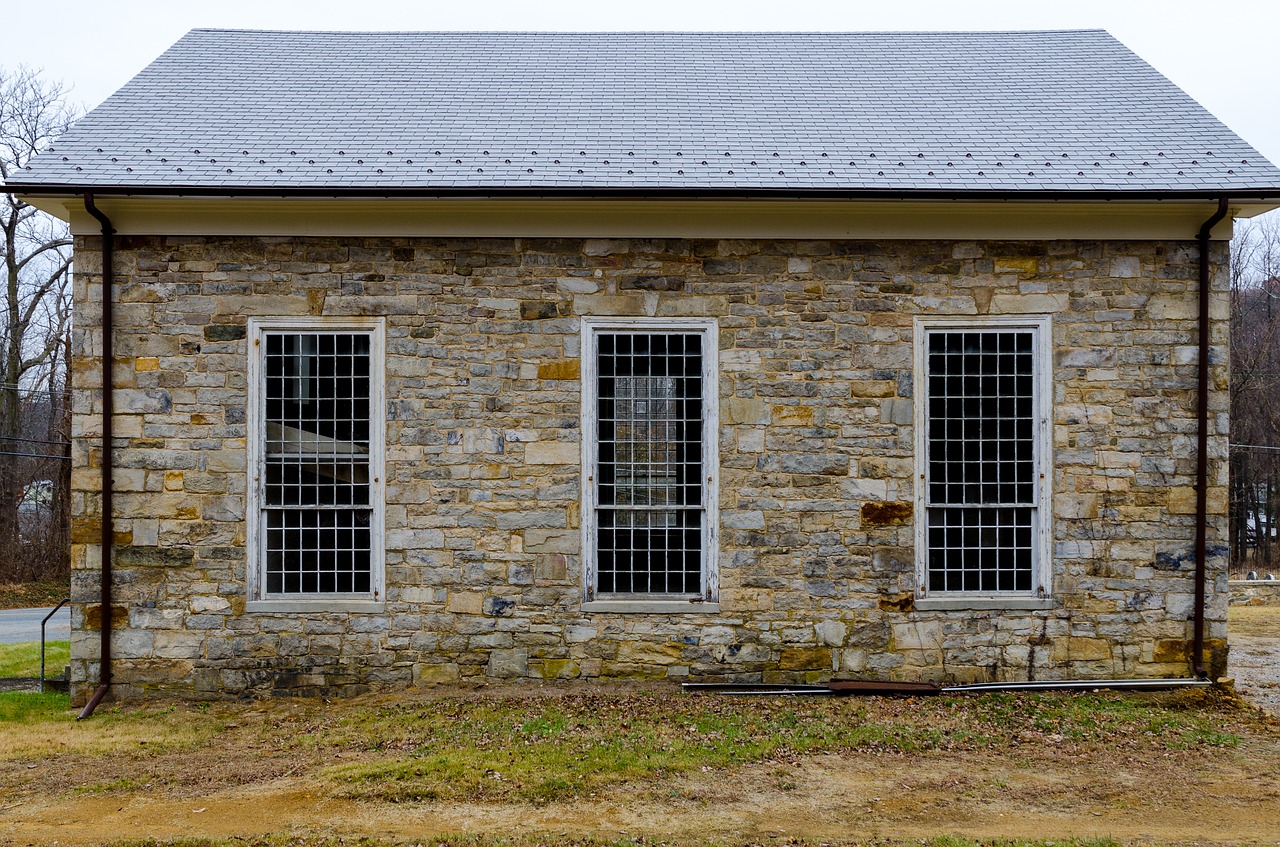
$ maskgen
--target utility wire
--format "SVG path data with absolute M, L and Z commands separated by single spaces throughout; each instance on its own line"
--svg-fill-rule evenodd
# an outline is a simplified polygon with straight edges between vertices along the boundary
M 70 461 L 72 457 L 54 454 L 39 454 L 20 452 L 4 451 L 0 451 L 0 455 L 5 456 L 27 457 L 45 459 L 54 459 Z
M 0 441 L 14 441 L 40 444 L 66 446 L 73 442 L 62 440 L 54 441 L 20 437 L 14 437 L 0 436 Z
M 1229 444 L 1230 449 L 1249 450 L 1280 451 L 1280 446 L 1251 445 L 1243 444 Z

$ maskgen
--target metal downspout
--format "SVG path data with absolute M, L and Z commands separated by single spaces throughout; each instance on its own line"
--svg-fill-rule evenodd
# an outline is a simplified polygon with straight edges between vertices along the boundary
M 1207 679 L 1209 675 L 1204 661 L 1206 581 L 1207 575 L 1207 520 L 1209 395 L 1210 361 L 1210 283 L 1209 240 L 1211 229 L 1227 215 L 1228 199 L 1219 198 L 1217 211 L 1202 224 L 1198 233 L 1199 261 L 1198 372 L 1197 388 L 1198 410 L 1196 488 L 1195 573 L 1192 662 L 1194 672 L 1199 679 Z
M 112 620 L 113 546 L 114 537 L 112 492 L 113 444 L 113 387 L 112 373 L 114 356 L 113 331 L 113 251 L 115 230 L 108 217 L 95 206 L 93 194 L 86 191 L 84 198 L 86 211 L 100 222 L 102 235 L 102 434 L 101 473 L 101 572 L 100 581 L 101 637 L 99 686 L 76 719 L 81 720 L 90 717 L 109 689 L 112 679 L 111 648 Z

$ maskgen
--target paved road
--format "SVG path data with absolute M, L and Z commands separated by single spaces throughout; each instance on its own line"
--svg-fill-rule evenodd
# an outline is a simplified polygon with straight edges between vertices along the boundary
M 0 610 L 0 643 L 15 643 L 40 640 L 40 623 L 51 607 L 44 608 Z M 46 637 L 50 640 L 68 640 L 70 631 L 70 606 L 64 606 L 49 622 L 46 627 Z

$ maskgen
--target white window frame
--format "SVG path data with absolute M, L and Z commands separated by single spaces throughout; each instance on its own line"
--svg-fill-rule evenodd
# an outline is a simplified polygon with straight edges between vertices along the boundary
M 246 612 L 375 611 L 384 608 L 385 590 L 385 319 L 378 317 L 255 317 L 248 320 L 247 450 L 246 533 L 247 560 L 246 565 L 247 599 Z M 370 420 L 369 424 L 370 532 L 370 592 L 348 593 L 266 594 L 266 515 L 262 488 L 266 470 L 265 340 L 268 333 L 363 333 L 370 337 Z
M 583 611 L 654 613 L 706 613 L 719 611 L 719 527 L 718 514 L 719 462 L 719 357 L 718 324 L 715 319 L 693 318 L 586 318 L 581 319 L 581 417 L 582 493 L 581 508 L 583 583 Z M 610 332 L 633 333 L 700 333 L 703 337 L 702 376 L 703 393 L 703 444 L 704 540 L 701 558 L 701 591 L 695 595 L 596 594 L 598 485 L 595 477 L 598 458 L 597 379 L 597 339 L 601 334 Z
M 1050 316 L 1007 315 L 980 317 L 915 317 L 913 322 L 915 454 L 915 533 L 916 609 L 1035 609 L 1052 607 L 1052 428 L 1052 325 Z M 1034 470 L 1036 477 L 1036 502 L 1033 513 L 1032 564 L 1032 590 L 1024 592 L 929 592 L 928 587 L 928 393 L 927 334 L 934 330 L 987 331 L 1003 329 L 1030 330 L 1033 334 L 1033 381 L 1035 417 Z

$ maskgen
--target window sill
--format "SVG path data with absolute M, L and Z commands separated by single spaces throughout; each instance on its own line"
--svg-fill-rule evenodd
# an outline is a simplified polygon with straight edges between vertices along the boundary
M 385 613 L 385 603 L 381 601 L 357 599 L 316 597 L 312 598 L 255 600 L 245 602 L 245 613 L 313 614 L 322 613 Z
M 692 602 L 688 600 L 596 600 L 582 603 L 582 611 L 590 613 L 679 614 L 718 614 L 721 608 L 717 602 Z
M 951 595 L 920 598 L 914 600 L 914 609 L 922 611 L 980 610 L 1045 610 L 1054 608 L 1054 598 L 1045 598 L 1025 596 L 994 597 L 990 596 L 975 596 L 971 597 Z

